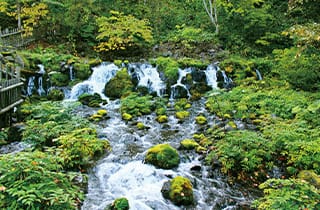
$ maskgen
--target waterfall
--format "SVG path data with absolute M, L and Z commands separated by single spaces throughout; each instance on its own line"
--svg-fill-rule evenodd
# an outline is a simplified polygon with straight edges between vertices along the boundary
M 216 89 L 218 88 L 217 79 L 217 71 L 221 69 L 218 68 L 220 67 L 215 64 L 210 64 L 205 71 L 207 84 L 211 87 L 213 88 L 211 89 Z
M 185 92 L 186 93 L 182 95 L 187 95 L 188 99 L 189 97 L 190 99 L 191 95 L 189 91 L 189 90 L 186 85 L 182 83 L 182 81 L 186 76 L 192 72 L 192 68 L 188 68 L 184 69 L 179 69 L 179 76 L 177 81 L 176 84 L 175 84 L 171 86 L 171 90 L 170 99 L 173 99 L 181 97 L 181 91 Z
M 37 91 L 39 95 L 40 96 L 41 96 L 46 93 L 43 87 L 43 76 L 45 73 L 44 65 L 40 64 L 38 64 L 38 66 L 40 69 L 37 73 L 39 74 L 38 81 L 38 87 Z
M 233 80 L 226 75 L 225 71 L 220 71 L 223 77 L 224 81 L 224 87 L 226 88 L 230 88 L 232 86 L 233 82 Z
M 73 65 L 70 65 L 69 68 L 69 78 L 72 82 L 74 79 L 74 74 L 73 69 Z
M 262 76 L 259 70 L 257 69 L 255 69 L 256 75 L 258 80 L 262 80 Z
M 103 63 L 102 64 L 98 66 L 93 68 L 93 72 L 89 79 L 83 82 L 79 83 L 72 88 L 69 98 L 70 99 L 76 100 L 81 95 L 85 93 L 91 94 L 96 93 L 100 94 L 102 98 L 107 99 L 103 92 L 105 85 L 110 79 L 114 77 L 119 69 L 115 64 L 111 64 Z
M 34 84 L 35 76 L 30 76 L 28 79 L 27 91 L 27 95 L 30 96 L 31 96 L 35 85 Z
M 161 79 L 158 72 L 156 67 L 152 67 L 152 65 L 148 64 L 130 64 L 128 68 L 133 70 L 133 72 L 129 71 L 129 74 L 136 76 L 138 80 L 138 85 L 136 86 L 140 86 L 147 87 L 150 93 L 152 92 L 156 92 L 159 97 L 163 96 L 165 92 L 166 85 L 165 84 Z

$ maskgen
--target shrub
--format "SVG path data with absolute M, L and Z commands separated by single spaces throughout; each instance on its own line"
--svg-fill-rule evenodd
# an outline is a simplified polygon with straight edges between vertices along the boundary
M 96 130 L 91 128 L 83 128 L 74 130 L 67 134 L 61 136 L 56 139 L 59 145 L 57 153 L 63 160 L 63 165 L 67 168 L 86 168 L 91 165 L 92 165 L 93 161 L 102 155 L 106 153 L 110 148 L 109 142 L 105 140 L 98 140 Z
M 305 209 L 320 209 L 320 202 L 319 204 L 320 197 L 320 190 L 316 188 L 307 182 L 303 180 L 299 179 L 287 179 L 283 180 L 279 179 L 269 179 L 264 183 L 259 186 L 260 189 L 263 189 L 265 196 L 253 202 L 253 206 L 261 210 L 286 209 L 296 210 Z
M 53 90 L 52 88 L 49 92 L 47 97 L 49 101 L 50 100 L 55 101 L 59 101 L 63 100 L 65 96 L 62 90 L 55 88 Z
M 34 152 L 22 152 L 11 155 L 4 155 L 0 157 L 0 189 L 0 205 L 1 209 L 76 209 L 80 204 L 79 202 L 83 199 L 84 193 L 80 191 L 79 187 L 75 186 L 72 182 L 73 177 L 72 173 L 68 174 L 62 173 L 61 159 L 41 152 L 36 151 Z

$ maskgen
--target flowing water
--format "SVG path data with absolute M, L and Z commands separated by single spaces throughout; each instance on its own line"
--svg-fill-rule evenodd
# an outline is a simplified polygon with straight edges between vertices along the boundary
M 226 178 L 220 174 L 218 169 L 214 170 L 203 164 L 203 156 L 192 151 L 186 151 L 178 150 L 182 162 L 177 168 L 169 170 L 160 169 L 144 163 L 144 157 L 147 150 L 156 144 L 167 143 L 178 149 L 181 140 L 192 137 L 196 133 L 201 133 L 206 129 L 218 124 L 220 120 L 206 112 L 204 99 L 192 103 L 190 110 L 190 117 L 182 122 L 175 117 L 174 100 L 171 100 L 171 108 L 169 107 L 167 112 L 168 122 L 163 124 L 157 123 L 155 114 L 146 115 L 127 123 L 121 119 L 119 100 L 111 101 L 104 107 L 108 112 L 109 119 L 98 123 L 99 138 L 110 142 L 112 151 L 99 161 L 89 173 L 88 193 L 82 206 L 82 210 L 102 210 L 116 198 L 124 197 L 129 200 L 130 210 L 164 210 L 195 209 L 200 210 L 219 209 L 246 209 L 253 199 L 251 193 L 240 186 L 234 185 L 229 185 Z M 194 195 L 196 203 L 192 206 L 184 207 L 178 207 L 162 197 L 161 190 L 163 183 L 177 176 L 183 176 L 189 178 L 193 185 Z M 85 92 L 102 94 L 105 82 L 114 76 L 118 68 L 111 63 L 94 69 L 93 74 L 88 80 L 75 86 L 71 92 L 71 99 L 75 99 L 77 95 Z M 135 68 L 140 70 L 139 79 L 140 83 L 148 86 L 158 93 L 163 87 L 158 79 L 152 79 L 151 75 L 158 77 L 152 67 Z M 201 126 L 195 123 L 195 119 L 200 113 L 206 117 L 209 123 L 205 126 Z M 189 70 L 180 71 L 180 76 L 177 84 L 182 85 L 181 80 Z M 96 109 L 90 108 L 81 111 L 86 115 L 95 113 Z M 142 122 L 147 129 L 140 130 L 136 127 L 136 122 Z M 209 75 L 213 77 L 212 73 L 216 68 L 211 67 L 206 71 L 211 71 Z M 217 83 L 211 79 L 212 86 Z M 149 80 L 155 83 L 150 84 Z

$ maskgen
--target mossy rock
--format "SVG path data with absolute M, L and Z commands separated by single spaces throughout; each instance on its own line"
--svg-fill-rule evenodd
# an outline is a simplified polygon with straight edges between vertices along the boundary
M 65 96 L 63 91 L 59 89 L 55 88 L 53 89 L 51 89 L 48 94 L 47 96 L 48 100 L 56 101 L 60 101 L 64 99 Z
M 175 115 L 179 120 L 183 120 L 191 115 L 190 114 L 188 111 L 179 111 L 178 112 L 177 111 Z
M 102 110 L 99 110 L 94 114 L 90 116 L 89 120 L 94 121 L 99 121 L 103 120 L 107 118 L 107 110 L 100 109 Z
M 129 210 L 129 203 L 127 199 L 125 198 L 119 198 L 115 200 L 114 200 L 112 204 L 107 206 L 105 209 L 106 210 Z
M 299 178 L 304 180 L 308 182 L 312 185 L 319 189 L 320 189 L 320 176 L 315 173 L 314 171 L 310 170 L 303 170 L 299 172 L 298 177 Z
M 145 125 L 141 122 L 138 122 L 137 125 L 136 125 L 139 130 L 141 130 L 145 129 Z
M 90 70 L 90 65 L 88 64 L 79 63 L 75 63 L 74 66 L 75 72 L 75 76 L 77 79 L 84 80 L 88 79 L 92 73 L 91 68 Z
M 122 115 L 122 119 L 126 121 L 128 121 L 132 120 L 133 116 L 132 115 L 127 113 L 123 113 Z
M 123 96 L 127 95 L 133 90 L 134 86 L 131 80 L 131 78 L 129 74 L 128 73 L 126 68 L 124 68 L 117 72 L 116 76 L 111 79 L 105 86 L 105 95 L 113 99 L 121 98 Z
M 168 117 L 165 115 L 161 115 L 156 118 L 156 119 L 159 123 L 163 123 L 168 122 Z
M 155 146 L 154 146 L 148 150 L 145 158 L 145 162 L 156 166 L 160 168 L 167 169 L 171 169 L 178 166 L 180 162 L 180 158 L 178 153 L 177 150 L 168 144 L 160 144 Z
M 180 206 L 181 205 L 191 205 L 194 203 L 193 188 L 190 180 L 187 178 L 180 176 L 178 176 L 169 181 L 165 182 L 161 190 L 163 197 L 170 200 L 171 201 L 176 205 Z
M 97 93 L 92 94 L 94 95 L 86 93 L 81 95 L 78 98 L 79 101 L 84 105 L 86 105 L 90 107 L 100 107 L 100 103 L 105 103 L 106 101 L 102 99 L 100 95 Z
M 195 119 L 197 124 L 202 125 L 207 123 L 207 121 L 206 117 L 205 117 L 201 115 L 199 117 L 198 115 Z
M 106 116 L 108 114 L 107 110 L 101 109 L 97 111 L 97 114 L 102 116 Z
M 180 147 L 181 149 L 192 150 L 198 147 L 199 145 L 195 140 L 191 139 L 185 139 L 180 142 Z

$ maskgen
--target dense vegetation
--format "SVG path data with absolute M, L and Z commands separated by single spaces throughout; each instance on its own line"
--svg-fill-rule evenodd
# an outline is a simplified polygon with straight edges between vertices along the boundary
M 178 67 L 189 66 L 200 67 L 209 63 L 219 61 L 221 66 L 235 82 L 231 90 L 215 90 L 205 94 L 196 88 L 192 93 L 192 101 L 205 96 L 207 110 L 221 119 L 225 126 L 208 128 L 203 133 L 195 134 L 192 141 L 208 154 L 205 158 L 207 164 L 214 166 L 217 160 L 220 164 L 221 170 L 233 180 L 259 186 L 265 195 L 254 202 L 253 209 L 319 209 L 320 141 L 320 82 L 320 5 L 318 0 L 291 0 L 287 1 L 263 0 L 226 1 L 222 0 L 201 0 L 113 1 L 100 1 L 88 0 L 76 1 L 58 0 L 54 1 L 16 0 L 0 1 L 0 29 L 23 27 L 25 36 L 34 36 L 36 41 L 19 53 L 24 59 L 26 74 L 37 71 L 37 64 L 42 63 L 49 69 L 51 82 L 57 87 L 71 85 L 88 78 L 91 73 L 90 68 L 104 60 L 111 61 L 115 59 L 130 60 L 148 59 L 162 71 L 169 85 L 176 83 Z M 37 101 L 23 105 L 19 119 L 27 124 L 21 140 L 32 143 L 32 148 L 17 155 L 0 155 L 0 207 L 6 209 L 73 209 L 79 206 L 83 197 L 83 192 L 74 181 L 75 176 L 85 176 L 74 172 L 84 171 L 93 164 L 95 159 L 105 153 L 109 148 L 108 142 L 97 138 L 97 133 L 91 122 L 72 114 L 73 107 L 64 107 L 60 102 L 50 103 Z M 134 117 L 155 112 L 160 122 L 166 122 L 167 100 L 135 92 L 124 67 L 108 85 L 115 91 L 105 94 L 115 98 L 121 98 L 121 110 L 123 119 L 129 121 Z M 187 99 L 183 99 L 175 104 L 176 117 L 182 120 L 189 116 Z M 75 67 L 76 81 L 70 81 L 66 72 L 60 65 L 62 61 Z M 8 129 L 0 130 L 0 145 L 14 140 L 8 138 Z M 48 99 L 61 100 L 64 94 L 58 88 Z M 251 126 L 245 130 L 237 128 L 236 121 L 241 121 Z M 276 169 L 281 171 L 281 177 L 269 178 Z M 265 78 L 257 82 L 257 68 Z M 198 123 L 206 124 L 206 119 L 200 115 Z M 88 97 L 95 97 L 86 95 L 81 98 L 88 105 Z M 311 175 L 307 178 L 300 174 L 306 171 Z M 100 106 L 96 99 L 91 106 Z

